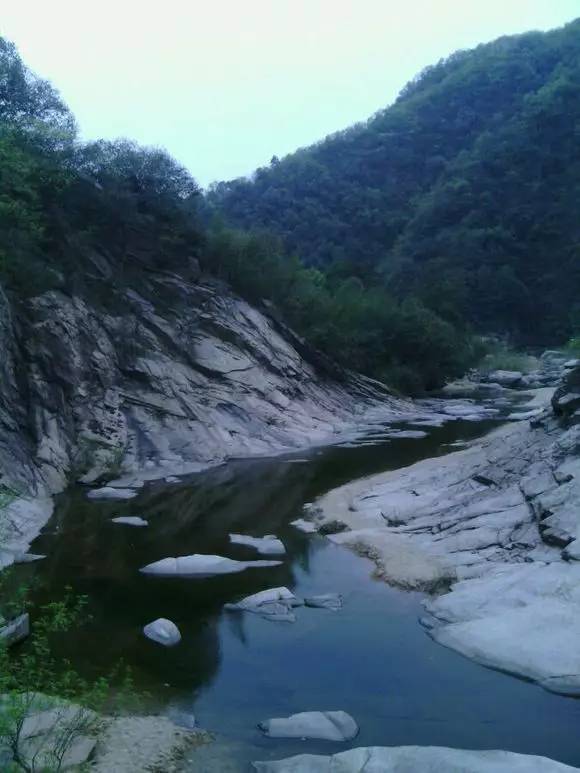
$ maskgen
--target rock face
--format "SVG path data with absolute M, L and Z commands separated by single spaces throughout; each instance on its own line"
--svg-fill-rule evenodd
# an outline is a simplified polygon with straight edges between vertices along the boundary
M 194 276 L 184 277 L 167 272 L 138 270 L 135 287 L 110 287 L 111 268 L 102 256 L 89 271 L 103 277 L 99 302 L 54 291 L 25 300 L 15 311 L 0 289 L 0 484 L 28 497 L 46 497 L 62 490 L 71 480 L 98 485 L 124 474 L 125 478 L 165 478 L 199 469 L 230 457 L 269 454 L 330 441 L 340 431 L 358 423 L 370 410 L 400 418 L 411 407 L 391 397 L 382 385 L 338 369 L 277 321 L 273 311 L 258 311 L 233 294 L 224 284 Z M 90 496 L 122 497 L 122 490 L 95 489 Z M 34 537 L 48 517 L 38 512 Z M 133 496 L 131 482 L 125 496 Z
M 428 603 L 425 621 L 434 639 L 484 664 L 534 680 L 547 689 L 573 695 L 580 694 L 580 565 L 576 561 L 580 554 L 580 425 L 567 423 L 547 410 L 532 420 L 504 426 L 461 451 L 351 483 L 322 497 L 309 512 L 317 526 L 339 518 L 349 530 L 328 537 L 370 556 L 377 564 L 377 573 L 388 582 L 406 588 L 452 592 L 437 596 Z M 577 372 L 568 375 L 563 389 L 570 389 Z
M 280 565 L 281 561 L 269 561 L 265 560 L 251 561 L 239 561 L 216 555 L 195 554 L 188 556 L 165 558 L 142 567 L 140 571 L 145 574 L 172 577 L 209 577 L 240 572 L 248 568 L 259 568 L 276 566 Z
M 287 718 L 270 719 L 260 723 L 259 727 L 266 736 L 274 738 L 293 738 L 316 739 L 341 742 L 351 740 L 358 734 L 359 728 L 354 719 L 344 711 L 314 711 L 295 714 Z
M 53 291 L 27 300 L 25 312 L 16 319 L 4 295 L 0 295 L 0 341 L 3 353 L 0 386 L 0 471 L 14 484 L 33 493 L 39 488 L 60 491 L 72 474 L 88 483 L 113 477 L 121 470 L 131 473 L 150 469 L 150 477 L 164 477 L 194 464 L 207 465 L 230 456 L 260 454 L 321 442 L 333 435 L 339 422 L 350 422 L 379 400 L 389 402 L 396 413 L 399 405 L 378 383 L 345 374 L 324 360 L 272 317 L 260 312 L 232 294 L 226 286 L 212 281 L 190 280 L 165 272 L 144 274 L 139 291 L 127 288 L 112 310 L 90 304 L 87 300 Z
M 352 749 L 329 757 L 305 754 L 274 762 L 253 762 L 254 769 L 263 773 L 418 773 L 492 773 L 566 773 L 577 769 L 544 757 L 525 755 L 503 751 L 476 751 L 453 749 L 441 747 L 426 747 L 409 746 L 405 747 L 372 747 Z

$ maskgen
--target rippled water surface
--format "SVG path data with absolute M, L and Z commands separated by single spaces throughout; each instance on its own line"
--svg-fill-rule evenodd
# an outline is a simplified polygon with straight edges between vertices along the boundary
M 336 446 L 283 458 L 235 461 L 184 480 L 179 485 L 151 484 L 129 502 L 87 501 L 85 489 L 73 489 L 60 497 L 55 515 L 31 550 L 48 554 L 48 559 L 19 569 L 43 581 L 36 600 L 55 598 L 66 584 L 90 597 L 91 625 L 68 636 L 64 645 L 72 659 L 87 674 L 103 673 L 121 658 L 132 666 L 137 684 L 151 693 L 152 710 L 194 712 L 199 724 L 216 734 L 216 742 L 191 756 L 190 770 L 243 771 L 251 759 L 278 758 L 301 752 L 332 753 L 350 745 L 263 739 L 255 725 L 260 720 L 304 710 L 344 709 L 359 721 L 361 733 L 351 745 L 443 745 L 472 748 L 499 748 L 546 755 L 580 767 L 580 701 L 549 694 L 535 685 L 483 668 L 433 643 L 416 621 L 421 612 L 421 595 L 394 590 L 371 578 L 372 564 L 318 536 L 306 536 L 288 525 L 315 496 L 356 477 L 406 465 L 418 459 L 450 451 L 449 443 L 483 433 L 492 424 L 452 422 L 421 440 L 393 440 L 372 445 Z M 197 579 L 161 578 L 139 574 L 139 567 L 163 557 L 193 553 L 214 553 L 242 559 L 258 558 L 253 550 L 228 544 L 230 531 L 258 536 L 275 532 L 289 550 L 282 565 L 218 578 Z M 223 604 L 262 589 L 285 585 L 301 596 L 338 590 L 345 598 L 342 612 L 299 608 L 295 624 L 269 622 L 256 616 L 223 611 Z M 165 649 L 145 639 L 141 627 L 158 617 L 168 617 L 178 624 L 184 639 L 176 648 Z M 115 515 L 140 515 L 150 522 L 146 529 L 115 525 L 109 520 Z

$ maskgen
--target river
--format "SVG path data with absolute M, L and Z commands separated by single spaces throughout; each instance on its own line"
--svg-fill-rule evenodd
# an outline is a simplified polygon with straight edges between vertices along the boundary
M 131 666 L 137 686 L 149 693 L 146 709 L 161 712 L 195 714 L 199 725 L 215 734 L 215 742 L 189 756 L 188 771 L 245 771 L 251 759 L 276 759 L 303 752 L 330 753 L 352 746 L 417 744 L 473 748 L 497 748 L 546 756 L 580 767 L 580 701 L 547 693 L 537 686 L 478 665 L 432 642 L 420 625 L 422 595 L 393 589 L 372 578 L 372 563 L 318 536 L 305 535 L 289 525 L 317 495 L 359 476 L 404 466 L 420 459 L 452 451 L 452 443 L 481 435 L 497 422 L 453 421 L 420 439 L 369 439 L 277 458 L 233 461 L 170 485 L 152 482 L 133 501 L 89 501 L 84 488 L 73 488 L 58 498 L 55 514 L 31 550 L 48 558 L 18 568 L 20 575 L 34 575 L 39 584 L 34 593 L 36 603 L 59 597 L 65 584 L 88 596 L 92 622 L 63 639 L 62 650 L 84 674 L 97 676 L 122 659 Z M 209 579 L 168 579 L 139 574 L 139 567 L 166 556 L 208 553 L 243 559 L 258 558 L 253 550 L 228 544 L 230 531 L 256 536 L 275 532 L 288 548 L 283 565 Z M 359 736 L 350 744 L 263 739 L 255 724 L 262 719 L 315 709 L 343 709 L 353 715 L 361 727 Z M 285 585 L 300 596 L 339 591 L 345 599 L 343 611 L 298 608 L 296 624 L 274 623 L 249 614 L 224 611 L 223 604 L 265 588 Z M 182 643 L 168 650 L 143 637 L 142 626 L 158 617 L 170 618 L 181 628 Z M 117 525 L 109 520 L 116 515 L 140 515 L 150 522 L 146 529 Z

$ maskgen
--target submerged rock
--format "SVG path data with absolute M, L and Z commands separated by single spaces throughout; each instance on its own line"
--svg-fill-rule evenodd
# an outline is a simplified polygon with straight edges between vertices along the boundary
M 164 618 L 160 618 L 144 626 L 143 631 L 146 637 L 158 643 L 168 647 L 177 645 L 181 640 L 181 635 L 177 626 L 170 620 Z
M 350 715 L 343 711 L 314 711 L 295 714 L 287 718 L 275 718 L 260 722 L 258 726 L 266 736 L 273 738 L 293 738 L 316 739 L 334 741 L 345 741 L 352 740 L 359 732 L 358 725 Z
M 140 517 L 136 516 L 119 516 L 111 519 L 112 522 L 118 524 L 123 524 L 132 526 L 137 527 L 141 527 L 148 526 L 148 521 Z
M 436 747 L 403 746 L 399 747 L 363 747 L 349 750 L 329 757 L 325 756 L 305 754 L 278 761 L 254 762 L 252 767 L 261 773 L 568 773 L 577 769 L 544 757 L 519 754 L 505 751 L 481 750 L 476 751 Z
M 216 555 L 194 554 L 186 556 L 165 558 L 147 565 L 140 569 L 141 573 L 163 576 L 204 577 L 208 577 L 239 572 L 249 568 L 258 568 L 278 566 L 282 562 L 265 560 L 249 561 L 240 561 Z
M 243 545 L 254 548 L 261 554 L 266 555 L 281 555 L 287 552 L 282 542 L 274 535 L 267 535 L 258 538 L 239 534 L 229 534 L 230 543 Z
M 322 608 L 334 611 L 339 611 L 343 605 L 342 595 L 335 593 L 329 593 L 327 594 L 322 594 L 304 598 L 304 602 L 305 606 L 315 608 Z

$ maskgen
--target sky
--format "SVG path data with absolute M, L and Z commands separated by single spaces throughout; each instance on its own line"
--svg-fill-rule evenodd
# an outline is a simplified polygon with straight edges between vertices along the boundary
M 424 67 L 461 48 L 468 48 L 506 34 L 557 27 L 580 15 L 580 0 L 263 0 L 101 0 L 97 3 L 86 0 L 21 0 L 9 3 L 3 0 L 0 34 L 16 43 L 27 65 L 54 83 L 76 116 L 83 139 L 127 137 L 144 144 L 165 147 L 203 185 L 251 173 L 256 167 L 267 164 L 275 153 L 279 157 L 366 118 L 392 102 L 404 84 Z

